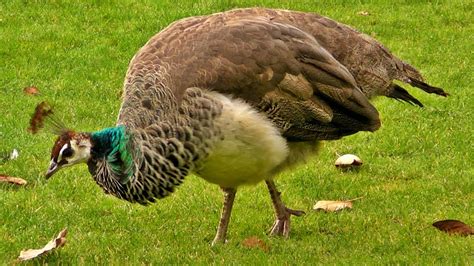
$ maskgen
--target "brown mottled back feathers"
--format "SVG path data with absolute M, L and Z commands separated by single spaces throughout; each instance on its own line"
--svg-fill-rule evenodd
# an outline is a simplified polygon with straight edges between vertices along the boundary
M 310 34 L 343 65 L 346 66 L 354 77 L 358 85 L 369 98 L 380 95 L 387 96 L 393 91 L 392 82 L 396 79 L 420 88 L 428 92 L 446 96 L 446 93 L 438 88 L 426 90 L 421 87 L 416 85 L 412 80 L 423 81 L 423 78 L 417 69 L 395 57 L 389 50 L 380 43 L 371 37 L 348 26 L 317 14 L 282 10 L 276 10 L 261 8 L 253 8 L 251 9 L 239 9 L 227 12 L 229 16 L 247 17 L 250 16 L 262 16 L 267 17 L 277 22 L 290 24 Z
M 125 84 L 124 100 L 119 117 L 119 123 L 143 127 L 163 119 L 172 119 L 186 89 L 192 87 L 197 87 L 235 96 L 242 99 L 264 112 L 281 130 L 284 136 L 293 140 L 335 139 L 363 130 L 376 130 L 380 124 L 377 111 L 369 102 L 367 98 L 357 87 L 356 82 L 350 72 L 329 53 L 309 34 L 291 25 L 274 21 L 267 17 L 246 17 L 232 16 L 232 13 L 220 13 L 211 16 L 188 18 L 174 23 L 152 38 L 131 61 Z M 169 93 L 174 98 L 163 101 L 162 95 Z

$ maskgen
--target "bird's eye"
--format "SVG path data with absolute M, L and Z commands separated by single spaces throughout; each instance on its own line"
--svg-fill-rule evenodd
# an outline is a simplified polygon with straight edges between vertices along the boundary
M 64 157 L 68 157 L 72 156 L 74 152 L 73 149 L 69 148 L 67 148 L 62 152 L 62 156 Z

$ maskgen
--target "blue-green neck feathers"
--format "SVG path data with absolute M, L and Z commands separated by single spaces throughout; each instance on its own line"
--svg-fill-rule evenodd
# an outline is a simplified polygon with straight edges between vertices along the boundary
M 119 178 L 120 182 L 126 183 L 133 174 L 133 158 L 131 154 L 129 142 L 130 135 L 126 133 L 125 126 L 120 126 L 108 128 L 91 133 L 91 139 L 93 144 L 92 155 L 95 159 L 105 158 L 107 162 L 111 167 L 113 171 Z

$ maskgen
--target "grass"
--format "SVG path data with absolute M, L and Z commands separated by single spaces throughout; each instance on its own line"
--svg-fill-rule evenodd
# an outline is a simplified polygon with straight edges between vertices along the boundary
M 19 159 L 0 164 L 0 172 L 26 179 L 30 184 L 21 188 L 0 184 L 0 264 L 13 264 L 21 249 L 42 246 L 65 226 L 69 229 L 68 244 L 60 251 L 35 261 L 40 264 L 292 264 L 471 264 L 474 259 L 474 243 L 472 238 L 450 236 L 433 229 L 430 223 L 443 219 L 458 219 L 474 225 L 474 139 L 473 50 L 473 3 L 469 1 L 246 1 L 117 1 L 8 1 L 0 3 L 0 150 L 19 149 Z M 293 230 L 290 239 L 268 238 L 265 233 L 274 220 L 269 198 L 263 185 L 242 188 L 238 193 L 229 232 L 229 242 L 226 246 L 210 247 L 221 208 L 221 193 L 217 187 L 192 176 L 171 196 L 149 207 L 132 205 L 104 194 L 92 180 L 84 166 L 63 170 L 46 183 L 43 174 L 48 164 L 53 137 L 47 134 L 29 135 L 26 130 L 31 112 L 40 100 L 54 102 L 57 111 L 71 127 L 85 131 L 97 130 L 114 124 L 120 103 L 119 94 L 128 62 L 137 50 L 155 33 L 176 19 L 246 6 L 265 6 L 317 12 L 372 34 L 400 57 L 421 69 L 429 82 L 446 89 L 452 94 L 446 99 L 411 90 L 426 106 L 422 109 L 388 99 L 374 101 L 382 116 L 384 126 L 374 134 L 360 133 L 338 141 L 326 142 L 319 156 L 309 163 L 278 178 L 279 187 L 288 206 L 307 209 L 306 217 L 292 219 Z M 348 199 L 364 195 L 352 211 L 331 214 L 310 212 L 313 203 L 321 199 Z M 356 153 L 366 162 L 359 172 L 341 173 L 332 166 L 337 153 Z M 269 251 L 243 247 L 242 241 L 254 235 L 266 242 Z M 42 93 L 35 97 L 23 95 L 22 87 L 36 85 Z M 356 15 L 361 10 L 369 11 L 370 16 Z

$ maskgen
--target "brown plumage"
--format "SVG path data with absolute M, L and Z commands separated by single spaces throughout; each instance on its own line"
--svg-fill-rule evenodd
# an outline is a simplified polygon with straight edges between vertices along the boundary
M 356 80 L 357 84 L 367 97 L 371 98 L 375 96 L 385 96 L 408 102 L 416 105 L 423 106 L 421 102 L 408 93 L 405 89 L 400 86 L 392 82 L 395 80 L 401 81 L 421 89 L 428 93 L 433 93 L 442 96 L 449 96 L 443 89 L 431 86 L 423 81 L 423 77 L 417 69 L 399 59 L 380 43 L 371 37 L 348 26 L 317 14 L 282 10 L 276 10 L 261 8 L 254 8 L 252 9 L 239 9 L 228 12 L 228 16 L 244 17 L 255 16 L 262 16 L 270 19 L 276 22 L 292 25 L 312 35 L 331 55 L 348 69 Z
M 394 97 L 418 104 L 407 92 L 392 84 L 394 78 L 442 94 L 424 83 L 416 70 L 393 56 L 382 46 L 372 39 L 336 22 L 315 14 L 257 8 L 236 10 L 207 16 L 187 18 L 174 23 L 151 38 L 131 60 L 124 84 L 123 100 L 116 127 L 90 133 L 80 133 L 69 136 L 64 133 L 55 145 L 52 156 L 48 177 L 61 168 L 85 161 L 94 179 L 106 192 L 128 201 L 145 204 L 170 195 L 190 171 L 223 188 L 225 195 L 224 207 L 214 243 L 224 242 L 236 191 L 239 186 L 266 181 L 273 204 L 276 218 L 270 234 L 288 236 L 290 229 L 290 215 L 300 216 L 304 212 L 286 208 L 272 179 L 280 172 L 296 164 L 304 162 L 317 151 L 319 141 L 335 139 L 361 131 L 375 131 L 381 126 L 378 113 L 368 100 L 375 95 Z
M 156 112 L 153 108 L 159 104 L 161 109 L 172 107 L 157 101 L 156 88 L 164 85 L 172 91 L 178 102 L 187 88 L 194 87 L 205 88 L 242 99 L 254 107 L 264 112 L 279 127 L 286 138 L 293 140 L 312 140 L 335 139 L 363 130 L 375 131 L 379 126 L 378 113 L 359 89 L 351 73 L 329 53 L 309 34 L 291 25 L 278 23 L 268 17 L 256 16 L 240 17 L 231 12 L 202 17 L 187 18 L 174 23 L 153 37 L 135 56 L 130 65 L 125 82 L 124 102 L 118 119 L 137 126 L 145 126 L 149 123 L 160 120 L 167 112 Z

